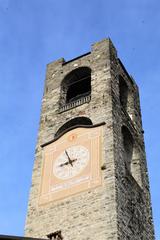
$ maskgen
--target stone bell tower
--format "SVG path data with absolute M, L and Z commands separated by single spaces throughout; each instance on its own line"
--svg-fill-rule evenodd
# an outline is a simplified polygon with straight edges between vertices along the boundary
M 70 240 L 153 240 L 154 236 L 147 169 L 144 144 L 138 88 L 134 80 L 128 73 L 120 60 L 110 39 L 106 39 L 92 45 L 90 52 L 66 62 L 63 58 L 48 64 L 41 113 L 40 124 L 36 149 L 32 180 L 25 230 L 26 237 L 33 237 Z

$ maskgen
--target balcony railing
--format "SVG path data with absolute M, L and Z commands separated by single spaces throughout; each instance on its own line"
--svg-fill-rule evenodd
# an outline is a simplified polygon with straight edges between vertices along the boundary
M 82 97 L 72 102 L 68 103 L 61 107 L 60 106 L 59 113 L 65 112 L 63 111 L 67 111 L 78 106 L 82 105 L 82 104 L 90 102 L 91 98 L 91 95 L 87 95 L 87 96 Z

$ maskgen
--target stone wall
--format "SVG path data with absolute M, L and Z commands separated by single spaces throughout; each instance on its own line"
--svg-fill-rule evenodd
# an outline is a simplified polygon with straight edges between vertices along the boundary
M 141 116 L 139 97 L 138 88 L 133 78 L 129 76 L 121 62 L 115 57 L 112 62 L 112 91 L 113 113 L 114 145 L 115 156 L 116 184 L 116 198 L 117 206 L 118 239 L 126 239 L 139 240 L 137 239 L 149 240 L 154 239 L 154 233 L 153 228 L 151 207 L 149 190 L 149 186 L 146 160 L 144 144 Z M 129 131 L 133 138 L 134 144 L 131 166 L 129 172 L 126 166 L 124 155 L 122 128 L 124 125 Z M 120 102 L 119 91 L 119 76 L 122 76 L 128 86 L 129 92 L 127 109 L 124 108 Z

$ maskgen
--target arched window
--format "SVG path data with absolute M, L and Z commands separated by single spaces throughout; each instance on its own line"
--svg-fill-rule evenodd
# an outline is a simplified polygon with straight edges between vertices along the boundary
M 125 163 L 127 170 L 129 170 L 131 173 L 131 167 L 133 152 L 133 138 L 130 132 L 127 127 L 123 126 L 122 129 L 123 145 L 123 149 L 124 153 L 123 151 L 124 155 L 123 153 Z
M 134 97 L 133 88 L 131 85 L 130 88 L 128 86 L 126 82 L 121 75 L 120 77 L 119 75 L 119 93 L 120 103 L 122 107 L 128 114 L 133 121 L 134 121 L 134 113 L 135 109 L 134 104 Z
M 92 121 L 89 118 L 85 117 L 77 117 L 73 119 L 71 119 L 71 120 L 67 122 L 59 128 L 55 135 L 55 137 L 57 137 L 61 135 L 73 127 L 80 126 L 88 125 L 92 125 Z
M 126 110 L 127 110 L 128 95 L 128 87 L 125 81 L 122 76 L 119 76 L 119 94 L 121 106 Z
M 67 103 L 73 102 L 88 95 L 90 95 L 91 91 L 91 69 L 88 67 L 80 67 L 70 72 L 64 79 L 61 84 L 61 105 L 63 105 Z
M 126 168 L 128 171 L 137 182 L 140 186 L 142 186 L 141 165 L 141 159 L 140 152 L 138 146 L 138 144 L 134 141 L 132 136 L 130 132 L 127 127 L 123 126 L 122 128 L 123 146 L 123 154 Z

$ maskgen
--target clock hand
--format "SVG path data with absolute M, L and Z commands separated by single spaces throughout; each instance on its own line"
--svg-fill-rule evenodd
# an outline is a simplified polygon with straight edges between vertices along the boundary
M 67 151 L 65 149 L 65 152 L 67 156 L 69 161 L 71 161 L 70 157 L 69 156 Z
M 69 162 L 66 162 L 61 164 L 58 166 L 62 167 L 69 164 Z
M 73 166 L 72 161 L 69 156 L 68 152 L 65 150 L 65 154 L 67 155 L 68 160 L 69 161 L 61 164 L 60 163 L 60 167 L 62 167 L 66 165 L 71 164 L 71 166 Z
M 70 157 L 69 156 L 68 152 L 65 150 L 65 152 L 66 154 L 70 165 L 73 167 L 72 161 Z
M 73 164 L 71 163 L 74 162 L 70 159 L 69 163 L 73 168 Z
M 72 163 L 78 160 L 76 159 L 72 159 L 74 160 L 70 160 L 70 163 L 73 168 L 73 164 Z
M 73 168 L 73 164 L 72 163 L 78 159 L 75 159 L 71 160 L 71 158 L 70 158 L 68 153 L 65 149 L 66 156 L 67 154 L 68 160 L 70 162 L 68 162 Z
M 73 162 L 77 161 L 77 159 L 72 159 L 74 160 L 70 160 Z
M 72 161 L 71 159 L 71 163 L 67 162 L 61 164 L 58 166 L 62 167 L 66 165 L 71 164 L 73 162 L 77 161 L 77 159 L 73 159 Z

